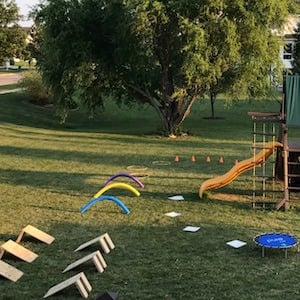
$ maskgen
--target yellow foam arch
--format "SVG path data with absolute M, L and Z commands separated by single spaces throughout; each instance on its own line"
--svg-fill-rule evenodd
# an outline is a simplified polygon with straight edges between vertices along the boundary
M 140 192 L 130 185 L 125 183 L 112 183 L 100 189 L 93 197 L 93 198 L 97 198 L 99 197 L 108 190 L 115 188 L 121 188 L 126 189 L 130 191 L 136 195 L 136 196 L 140 196 Z

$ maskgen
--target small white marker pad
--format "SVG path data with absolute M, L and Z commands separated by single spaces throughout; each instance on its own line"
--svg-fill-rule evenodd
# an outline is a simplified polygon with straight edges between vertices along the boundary
M 233 240 L 226 243 L 226 244 L 234 248 L 239 248 L 244 246 L 248 243 L 238 240 Z
M 173 218 L 181 215 L 181 213 L 173 212 L 168 212 L 170 213 L 166 213 L 165 215 Z
M 174 196 L 168 197 L 168 199 L 178 201 L 184 200 L 184 197 L 181 195 L 176 195 Z
M 182 230 L 189 232 L 196 232 L 201 228 L 199 227 L 191 226 L 187 226 Z

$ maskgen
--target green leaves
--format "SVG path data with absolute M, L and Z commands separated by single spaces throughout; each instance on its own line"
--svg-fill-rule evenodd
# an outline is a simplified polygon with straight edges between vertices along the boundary
M 275 27 L 282 25 L 288 12 L 288 0 L 279 1 L 271 0 L 253 1 L 235 0 L 199 1 L 117 0 L 107 1 L 85 0 L 79 1 L 49 0 L 47 5 L 41 8 L 38 15 L 43 34 L 42 49 L 42 58 L 39 65 L 46 81 L 50 85 L 60 103 L 68 102 L 74 95 L 91 109 L 104 104 L 103 99 L 110 93 L 134 101 L 147 103 L 155 109 L 168 133 L 175 132 L 187 116 L 194 101 L 205 94 L 212 93 L 247 90 L 250 85 L 254 95 L 265 89 L 268 77 L 278 65 L 279 44 L 271 33 Z
M 6 59 L 10 59 L 14 57 L 19 57 L 22 53 L 22 52 L 25 47 L 25 43 L 26 35 L 24 31 L 20 27 L 17 23 L 19 21 L 20 17 L 18 12 L 18 8 L 15 1 L 0 0 L 0 61 L 0 65 Z

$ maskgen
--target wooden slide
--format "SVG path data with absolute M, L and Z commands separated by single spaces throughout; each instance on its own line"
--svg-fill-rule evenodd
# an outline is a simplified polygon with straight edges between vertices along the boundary
M 226 173 L 224 175 L 218 176 L 214 178 L 209 179 L 203 182 L 199 190 L 199 195 L 201 199 L 205 190 L 217 189 L 229 184 L 237 177 L 242 173 L 253 168 L 255 166 L 262 164 L 274 151 L 278 147 L 283 147 L 282 143 L 278 142 L 270 142 L 266 144 L 264 149 L 254 156 L 248 159 L 242 161 L 238 163 L 231 169 Z

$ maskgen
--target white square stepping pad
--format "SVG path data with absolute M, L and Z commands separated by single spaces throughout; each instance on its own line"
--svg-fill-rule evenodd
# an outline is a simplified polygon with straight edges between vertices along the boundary
M 165 215 L 173 218 L 181 215 L 181 213 L 173 212 L 168 212 L 170 213 L 165 213 Z
M 190 232 L 197 232 L 200 228 L 201 227 L 191 226 L 186 226 L 183 230 L 183 231 Z
M 226 243 L 226 244 L 234 248 L 239 248 L 245 246 L 247 243 L 243 241 L 237 240 L 233 240 Z
M 180 201 L 184 200 L 184 197 L 181 195 L 176 195 L 168 197 L 168 199 L 176 201 Z

